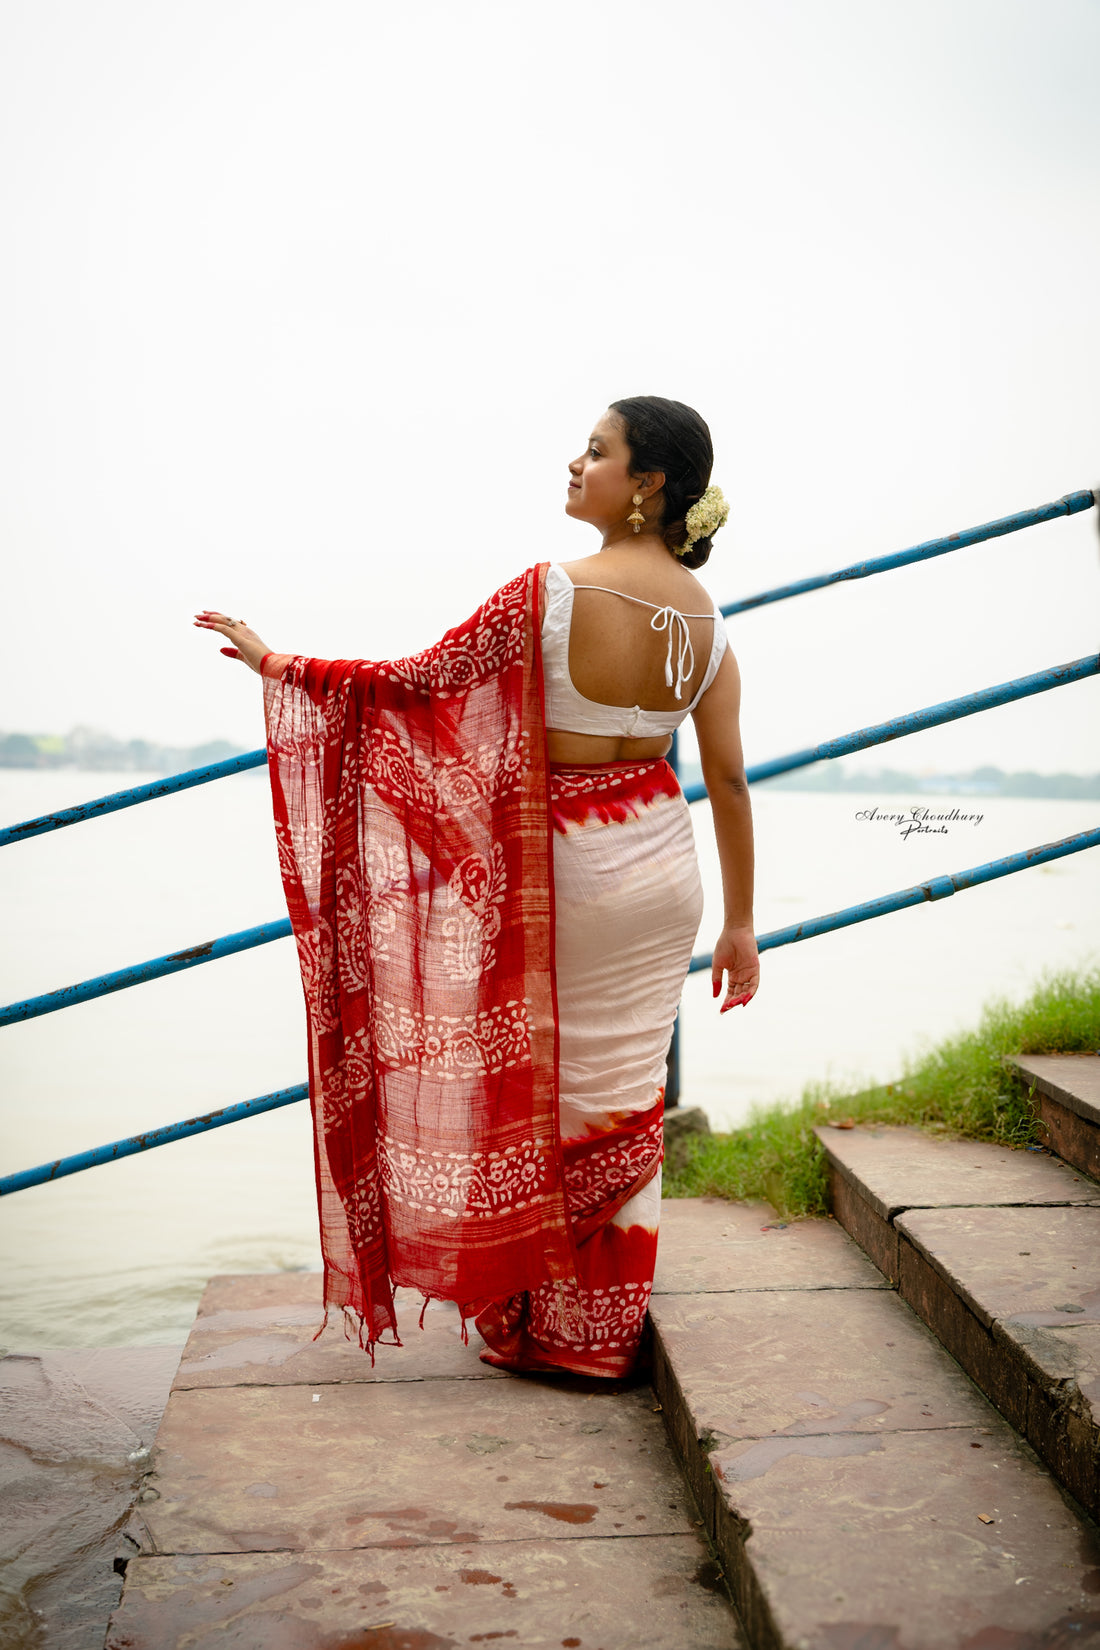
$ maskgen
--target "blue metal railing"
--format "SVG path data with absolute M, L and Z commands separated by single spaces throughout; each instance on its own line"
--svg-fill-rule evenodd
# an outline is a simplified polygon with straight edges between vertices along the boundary
M 1028 849 L 957 872 L 933 878 L 925 882 L 820 917 L 812 918 L 757 937 L 758 950 L 762 951 L 813 937 L 915 905 L 934 901 L 1002 877 L 1100 845 L 1100 826 L 1054 842 Z M 688 972 L 708 971 L 711 966 L 711 954 L 693 956 Z
M 903 715 L 807 749 L 749 767 L 745 772 L 749 784 L 817 761 L 840 756 L 1095 675 L 1100 674 L 1100 655 L 1093 655 Z M 0 1026 L 26 1020 L 268 943 L 291 934 L 290 922 L 283 918 L 212 940 L 0 1008 Z M 707 796 L 703 783 L 685 787 L 684 794 L 690 804 Z
M 1100 673 L 1100 655 L 1091 655 L 877 724 L 746 770 L 750 782 L 875 745 Z M 1100 844 L 1100 828 L 1019 852 L 757 937 L 760 951 L 796 942 L 914 905 L 936 900 L 983 883 Z M 0 1009 L 0 1026 L 35 1017 L 288 936 L 292 928 L 284 917 Z M 1085 489 L 1052 503 L 816 578 L 799 581 L 721 608 L 728 615 L 838 582 L 865 577 L 1092 507 L 1099 499 Z M 298 1085 L 136 1135 L 0 1179 L 0 1196 L 305 1099 L 308 1085 Z M 261 749 L 93 800 L 0 830 L 0 847 L 265 764 L 267 754 Z M 689 972 L 710 970 L 710 955 L 694 956 Z M 686 788 L 687 801 L 701 800 L 706 793 L 703 785 Z M 675 1082 L 678 1059 L 675 1037 L 669 1072 Z
M 94 799 L 90 802 L 59 810 L 0 830 L 0 847 L 73 824 L 100 817 L 144 802 L 166 796 L 237 773 L 266 765 L 266 750 L 260 749 Z
M 292 935 L 290 919 L 282 918 L 208 941 L 63 988 L 0 1008 L 0 1027 L 30 1019 L 146 982 L 192 968 L 201 964 L 250 949 Z
M 308 1098 L 308 1084 L 302 1083 L 257 1098 L 237 1103 L 151 1130 L 4 1177 L 0 1181 L 0 1196 L 58 1179 L 91 1167 L 116 1160 L 184 1138 L 289 1105 Z
M 1070 837 L 951 874 L 827 914 L 757 936 L 757 945 L 760 952 L 814 937 L 909 906 L 934 901 L 975 886 L 1100 844 L 1100 827 Z M 50 1181 L 194 1134 L 308 1098 L 308 1084 L 302 1084 L 139 1134 L 0 1178 L 0 1196 Z M 712 958 L 709 954 L 692 957 L 688 972 L 709 971 Z
M 722 606 L 720 610 L 727 617 L 754 608 L 834 584 L 862 578 L 928 559 L 1034 525 L 1087 510 L 1097 503 L 1097 491 L 1084 489 L 1065 496 L 1059 500 L 877 558 L 858 562 L 836 571 L 775 587 L 756 596 L 741 599 Z
M 1100 655 L 1089 655 L 1076 660 L 908 713 L 805 749 L 746 768 L 746 779 L 752 783 L 820 761 L 839 757 L 1065 685 L 1100 673 Z M 701 800 L 707 795 L 703 783 L 685 787 L 684 795 L 690 803 Z

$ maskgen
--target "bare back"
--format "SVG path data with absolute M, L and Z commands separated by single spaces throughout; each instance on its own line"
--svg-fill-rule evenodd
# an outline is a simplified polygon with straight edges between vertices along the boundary
M 575 688 L 583 697 L 605 705 L 638 706 L 651 711 L 676 712 L 695 696 L 704 678 L 714 638 L 714 623 L 709 617 L 686 618 L 695 660 L 691 675 L 685 677 L 679 700 L 666 681 L 667 637 L 653 629 L 654 610 L 668 606 L 686 614 L 704 615 L 713 611 L 713 600 L 693 576 L 667 556 L 642 558 L 630 550 L 609 551 L 561 565 L 575 586 L 600 585 L 611 589 L 575 589 L 569 645 L 569 673 Z M 555 763 L 595 763 L 619 760 L 644 760 L 664 756 L 672 745 L 670 736 L 634 738 L 571 732 L 547 729 L 549 758 Z

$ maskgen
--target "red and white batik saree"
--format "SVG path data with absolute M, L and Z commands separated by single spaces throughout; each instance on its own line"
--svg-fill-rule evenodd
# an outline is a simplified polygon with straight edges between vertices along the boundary
M 665 764 L 621 765 L 607 792 L 589 789 L 599 770 L 548 771 L 537 617 L 541 568 L 513 580 L 432 648 L 398 662 L 325 661 L 270 654 L 264 666 L 269 761 L 281 870 L 300 961 L 306 1004 L 326 1311 L 344 1308 L 368 1348 L 397 1330 L 392 1288 L 406 1284 L 474 1316 L 494 1361 L 515 1368 L 551 1367 L 617 1376 L 635 1359 L 651 1283 L 659 1206 L 660 1086 L 668 1037 L 695 930 L 680 896 L 698 883 L 685 804 Z M 658 813 L 667 823 L 663 834 L 638 828 Z M 658 905 L 676 946 L 652 926 Z M 682 882 L 670 891 L 673 860 Z

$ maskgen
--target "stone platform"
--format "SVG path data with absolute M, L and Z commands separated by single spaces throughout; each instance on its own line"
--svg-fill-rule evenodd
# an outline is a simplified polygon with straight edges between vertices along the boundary
M 503 1374 L 480 1363 L 450 1308 L 430 1307 L 420 1333 L 413 1301 L 403 1303 L 404 1348 L 379 1350 L 376 1366 L 334 1331 L 314 1344 L 320 1280 L 303 1274 L 213 1280 L 176 1375 L 132 1536 L 123 1600 L 106 1639 L 109 1650 L 448 1650 L 489 1643 L 588 1650 L 734 1650 L 1096 1650 L 1100 1643 L 1100 1552 L 1093 1527 L 850 1237 L 831 1219 L 784 1224 L 765 1206 L 666 1200 L 651 1321 L 654 1386 Z
M 187 1650 L 232 1644 L 235 1650 L 436 1650 L 481 1643 L 673 1650 L 736 1650 L 742 1643 L 732 1607 L 648 1384 L 507 1375 L 479 1362 L 477 1336 L 464 1346 L 455 1309 L 434 1303 L 418 1330 L 419 1299 L 400 1291 L 401 1348 L 377 1348 L 376 1363 L 334 1329 L 312 1341 L 321 1313 L 319 1276 L 287 1274 L 214 1280 L 206 1292 L 160 1427 L 154 1463 L 133 1521 L 124 1595 L 106 1640 L 110 1650 Z

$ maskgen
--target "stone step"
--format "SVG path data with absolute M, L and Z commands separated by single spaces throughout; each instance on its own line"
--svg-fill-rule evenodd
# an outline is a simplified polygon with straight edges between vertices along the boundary
M 479 1362 L 477 1334 L 464 1346 L 455 1309 L 434 1303 L 418 1330 L 419 1296 L 398 1292 L 404 1346 L 377 1348 L 375 1364 L 336 1328 L 313 1340 L 321 1315 L 321 1279 L 312 1273 L 214 1279 L 206 1291 L 170 1395 L 134 1521 L 123 1596 L 107 1638 L 108 1650 L 274 1650 L 436 1650 L 485 1643 L 612 1650 L 743 1650 L 736 1616 L 648 1384 L 506 1374 Z
M 1095 1517 L 1100 1513 L 1100 1187 L 1054 1157 L 981 1143 L 940 1140 L 914 1129 L 866 1127 L 843 1131 L 826 1128 L 817 1131 L 827 1154 L 835 1215 L 950 1353 L 1081 1505 Z
M 1037 1056 L 1033 1055 L 1005 1057 L 1004 1063 L 1031 1093 L 1038 1112 L 1042 1142 L 1073 1167 L 1100 1182 L 1100 1053 Z
M 664 1203 L 656 1288 L 651 1305 L 655 1386 L 682 1462 L 725 1567 L 751 1650 L 1038 1650 L 1100 1644 L 1100 1549 L 1095 1528 L 1064 1496 L 1043 1466 L 846 1233 L 832 1220 L 780 1221 L 765 1208 L 692 1199 Z

